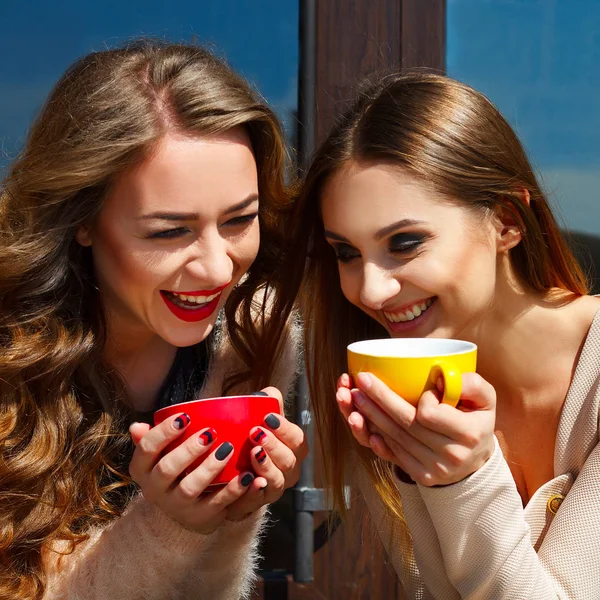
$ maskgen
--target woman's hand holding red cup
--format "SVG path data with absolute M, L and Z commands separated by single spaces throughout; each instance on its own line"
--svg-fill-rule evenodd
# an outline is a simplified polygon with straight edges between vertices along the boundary
M 272 413 L 266 416 L 262 425 L 251 429 L 249 438 L 255 447 L 251 451 L 252 466 L 257 476 L 255 482 L 248 492 L 228 508 L 227 519 L 232 520 L 240 520 L 259 509 L 263 505 L 272 503 L 278 500 L 286 489 L 296 484 L 299 478 L 301 464 L 308 454 L 308 447 L 303 430 L 279 414 Z M 271 396 L 277 397 L 282 405 L 281 393 L 275 387 L 268 387 L 262 391 Z
M 166 453 L 165 449 L 183 435 L 190 423 L 190 417 L 182 412 L 169 417 L 154 427 L 141 423 L 133 423 L 129 429 L 136 447 L 130 466 L 130 474 L 138 484 L 147 501 L 159 507 L 164 513 L 187 529 L 206 534 L 213 532 L 225 520 L 241 520 L 261 507 L 279 499 L 285 489 L 295 484 L 299 477 L 300 462 L 306 457 L 308 450 L 303 431 L 280 415 L 268 415 L 261 430 L 263 434 L 257 442 L 257 427 L 249 432 L 251 442 L 256 446 L 251 451 L 251 464 L 256 474 L 245 472 L 235 476 L 224 486 L 215 490 L 209 486 L 223 470 L 233 455 L 233 445 L 223 438 L 214 443 L 219 433 L 209 428 L 203 429 Z M 281 394 L 276 388 L 270 387 L 263 390 L 267 395 L 276 397 L 282 404 Z M 192 470 L 188 468 L 203 456 L 201 464 Z

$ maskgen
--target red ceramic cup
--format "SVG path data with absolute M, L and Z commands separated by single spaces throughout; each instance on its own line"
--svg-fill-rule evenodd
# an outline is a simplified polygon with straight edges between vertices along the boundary
M 265 416 L 270 413 L 281 414 L 278 398 L 259 395 L 248 395 L 211 398 L 176 404 L 159 410 L 154 413 L 154 424 L 157 425 L 169 417 L 181 413 L 186 413 L 191 419 L 184 433 L 168 446 L 164 452 L 166 454 L 189 438 L 198 434 L 203 428 L 212 427 L 217 433 L 217 439 L 213 442 L 211 452 L 224 442 L 229 441 L 234 448 L 231 458 L 219 475 L 211 482 L 210 487 L 222 486 L 243 472 L 253 472 L 250 455 L 250 451 L 254 446 L 249 439 L 250 430 L 254 427 L 261 425 Z M 185 472 L 190 472 L 203 462 L 210 453 L 209 451 L 190 466 Z

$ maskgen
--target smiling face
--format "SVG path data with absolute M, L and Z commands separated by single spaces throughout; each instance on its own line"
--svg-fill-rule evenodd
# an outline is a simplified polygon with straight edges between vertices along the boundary
M 385 165 L 359 165 L 354 163 L 332 176 L 321 194 L 321 212 L 327 240 L 337 256 L 342 291 L 349 301 L 384 326 L 393 337 L 410 337 L 469 338 L 495 302 L 497 270 L 497 231 L 495 220 L 475 211 L 441 200 L 432 188 L 396 167 Z
M 140 340 L 157 335 L 173 346 L 184 347 L 203 341 L 212 329 L 218 313 L 232 289 L 254 261 L 259 248 L 257 169 L 249 138 L 243 129 L 238 128 L 217 136 L 202 138 L 166 137 L 152 156 L 141 165 L 120 176 L 111 189 L 94 224 L 78 231 L 76 240 L 92 249 L 96 277 L 114 340 L 136 335 Z

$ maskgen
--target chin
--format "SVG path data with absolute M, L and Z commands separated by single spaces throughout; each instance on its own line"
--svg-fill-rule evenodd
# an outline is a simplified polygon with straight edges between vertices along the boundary
M 210 335 L 214 327 L 214 321 L 206 324 L 201 327 L 191 328 L 187 331 L 180 331 L 176 334 L 172 331 L 165 331 L 163 335 L 159 334 L 162 339 L 172 346 L 181 348 L 193 346 L 202 342 Z

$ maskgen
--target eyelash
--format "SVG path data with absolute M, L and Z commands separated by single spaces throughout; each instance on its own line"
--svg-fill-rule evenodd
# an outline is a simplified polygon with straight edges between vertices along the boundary
M 395 235 L 390 241 L 389 251 L 394 254 L 407 254 L 416 251 L 422 244 L 426 240 L 423 238 L 406 239 L 394 245 Z M 334 248 L 337 261 L 343 264 L 348 264 L 361 255 L 359 253 L 349 254 L 344 254 L 344 250 L 350 253 L 353 249 L 349 246 L 341 245 Z
M 182 227 L 161 231 L 150 234 L 146 237 L 149 239 L 173 239 L 181 237 L 190 231 L 188 228 Z M 236 217 L 224 223 L 223 226 L 234 227 L 249 223 L 256 219 L 258 212 L 247 215 Z
M 147 239 L 170 239 L 180 237 L 184 235 L 189 232 L 189 229 L 181 227 L 172 229 L 161 231 L 147 235 Z

